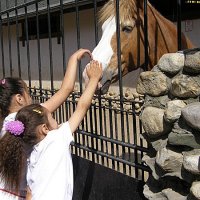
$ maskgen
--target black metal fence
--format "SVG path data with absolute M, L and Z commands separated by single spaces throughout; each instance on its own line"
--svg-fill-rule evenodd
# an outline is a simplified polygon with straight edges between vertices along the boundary
M 45 0 L 21 1 L 14 0 L 0 2 L 0 51 L 1 55 L 0 59 L 1 77 L 12 76 L 18 76 L 26 80 L 34 101 L 42 102 L 49 98 L 56 90 L 55 81 L 62 80 L 68 57 L 67 55 L 84 45 L 82 38 L 82 31 L 80 27 L 81 21 L 81 13 L 90 9 L 92 18 L 91 22 L 94 36 L 93 43 L 95 47 L 99 40 L 99 29 L 97 21 L 97 15 L 98 9 L 107 1 L 99 0 L 77 0 L 73 1 L 65 0 Z M 122 81 L 120 75 L 119 86 L 120 93 L 118 97 L 96 95 L 86 116 L 74 136 L 75 141 L 72 147 L 72 153 L 76 155 L 140 180 L 145 180 L 145 174 L 148 174 L 149 169 L 142 161 L 142 157 L 148 149 L 145 140 L 141 139 L 142 128 L 139 117 L 140 112 L 136 112 L 135 103 L 142 104 L 141 100 L 136 101 L 135 99 L 128 100 L 124 95 Z M 79 98 L 83 90 L 82 71 L 81 63 L 80 62 L 78 77 L 78 88 L 55 113 L 55 117 L 60 123 L 68 119 L 71 114 L 75 109 Z M 66 34 L 68 30 L 64 27 L 68 21 L 69 12 L 73 15 L 75 31 L 74 33 L 76 45 L 71 46 Z M 58 65 L 55 51 L 59 51 L 59 67 Z M 49 83 L 49 87 L 45 89 L 45 81 Z M 37 81 L 37 86 L 33 85 L 33 81 Z M 148 32 L 146 28 L 146 41 Z M 146 65 L 148 62 L 146 55 Z

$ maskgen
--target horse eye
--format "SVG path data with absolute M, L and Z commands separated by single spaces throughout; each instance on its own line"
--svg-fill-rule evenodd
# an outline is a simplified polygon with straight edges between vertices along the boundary
M 133 28 L 132 26 L 126 26 L 122 28 L 122 31 L 128 33 L 132 32 Z

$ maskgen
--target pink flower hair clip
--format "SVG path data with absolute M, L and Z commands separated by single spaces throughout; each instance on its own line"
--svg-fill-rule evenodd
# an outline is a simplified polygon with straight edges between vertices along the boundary
M 21 121 L 17 120 L 15 121 L 11 121 L 6 123 L 5 127 L 6 131 L 10 132 L 11 134 L 17 136 L 21 135 L 24 131 L 25 128 L 23 123 Z

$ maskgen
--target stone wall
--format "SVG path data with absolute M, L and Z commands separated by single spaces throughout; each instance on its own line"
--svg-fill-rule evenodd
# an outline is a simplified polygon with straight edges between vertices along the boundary
M 143 157 L 143 161 L 150 167 L 152 171 L 144 187 L 144 194 L 147 199 L 156 200 L 177 200 L 200 199 L 200 104 L 199 100 L 200 90 L 200 48 L 188 50 L 163 55 L 157 64 L 151 71 L 143 72 L 140 75 L 137 86 L 137 92 L 145 96 L 144 101 L 144 105 L 141 114 L 141 119 L 144 131 L 143 137 L 148 141 L 150 148 L 149 153 Z

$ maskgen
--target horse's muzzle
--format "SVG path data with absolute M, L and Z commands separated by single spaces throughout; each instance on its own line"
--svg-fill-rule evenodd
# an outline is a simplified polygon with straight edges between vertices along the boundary
M 102 87 L 97 89 L 96 94 L 101 94 L 102 95 L 107 93 L 109 89 L 111 82 L 111 80 L 109 80 L 105 82 L 103 86 L 102 84 Z

